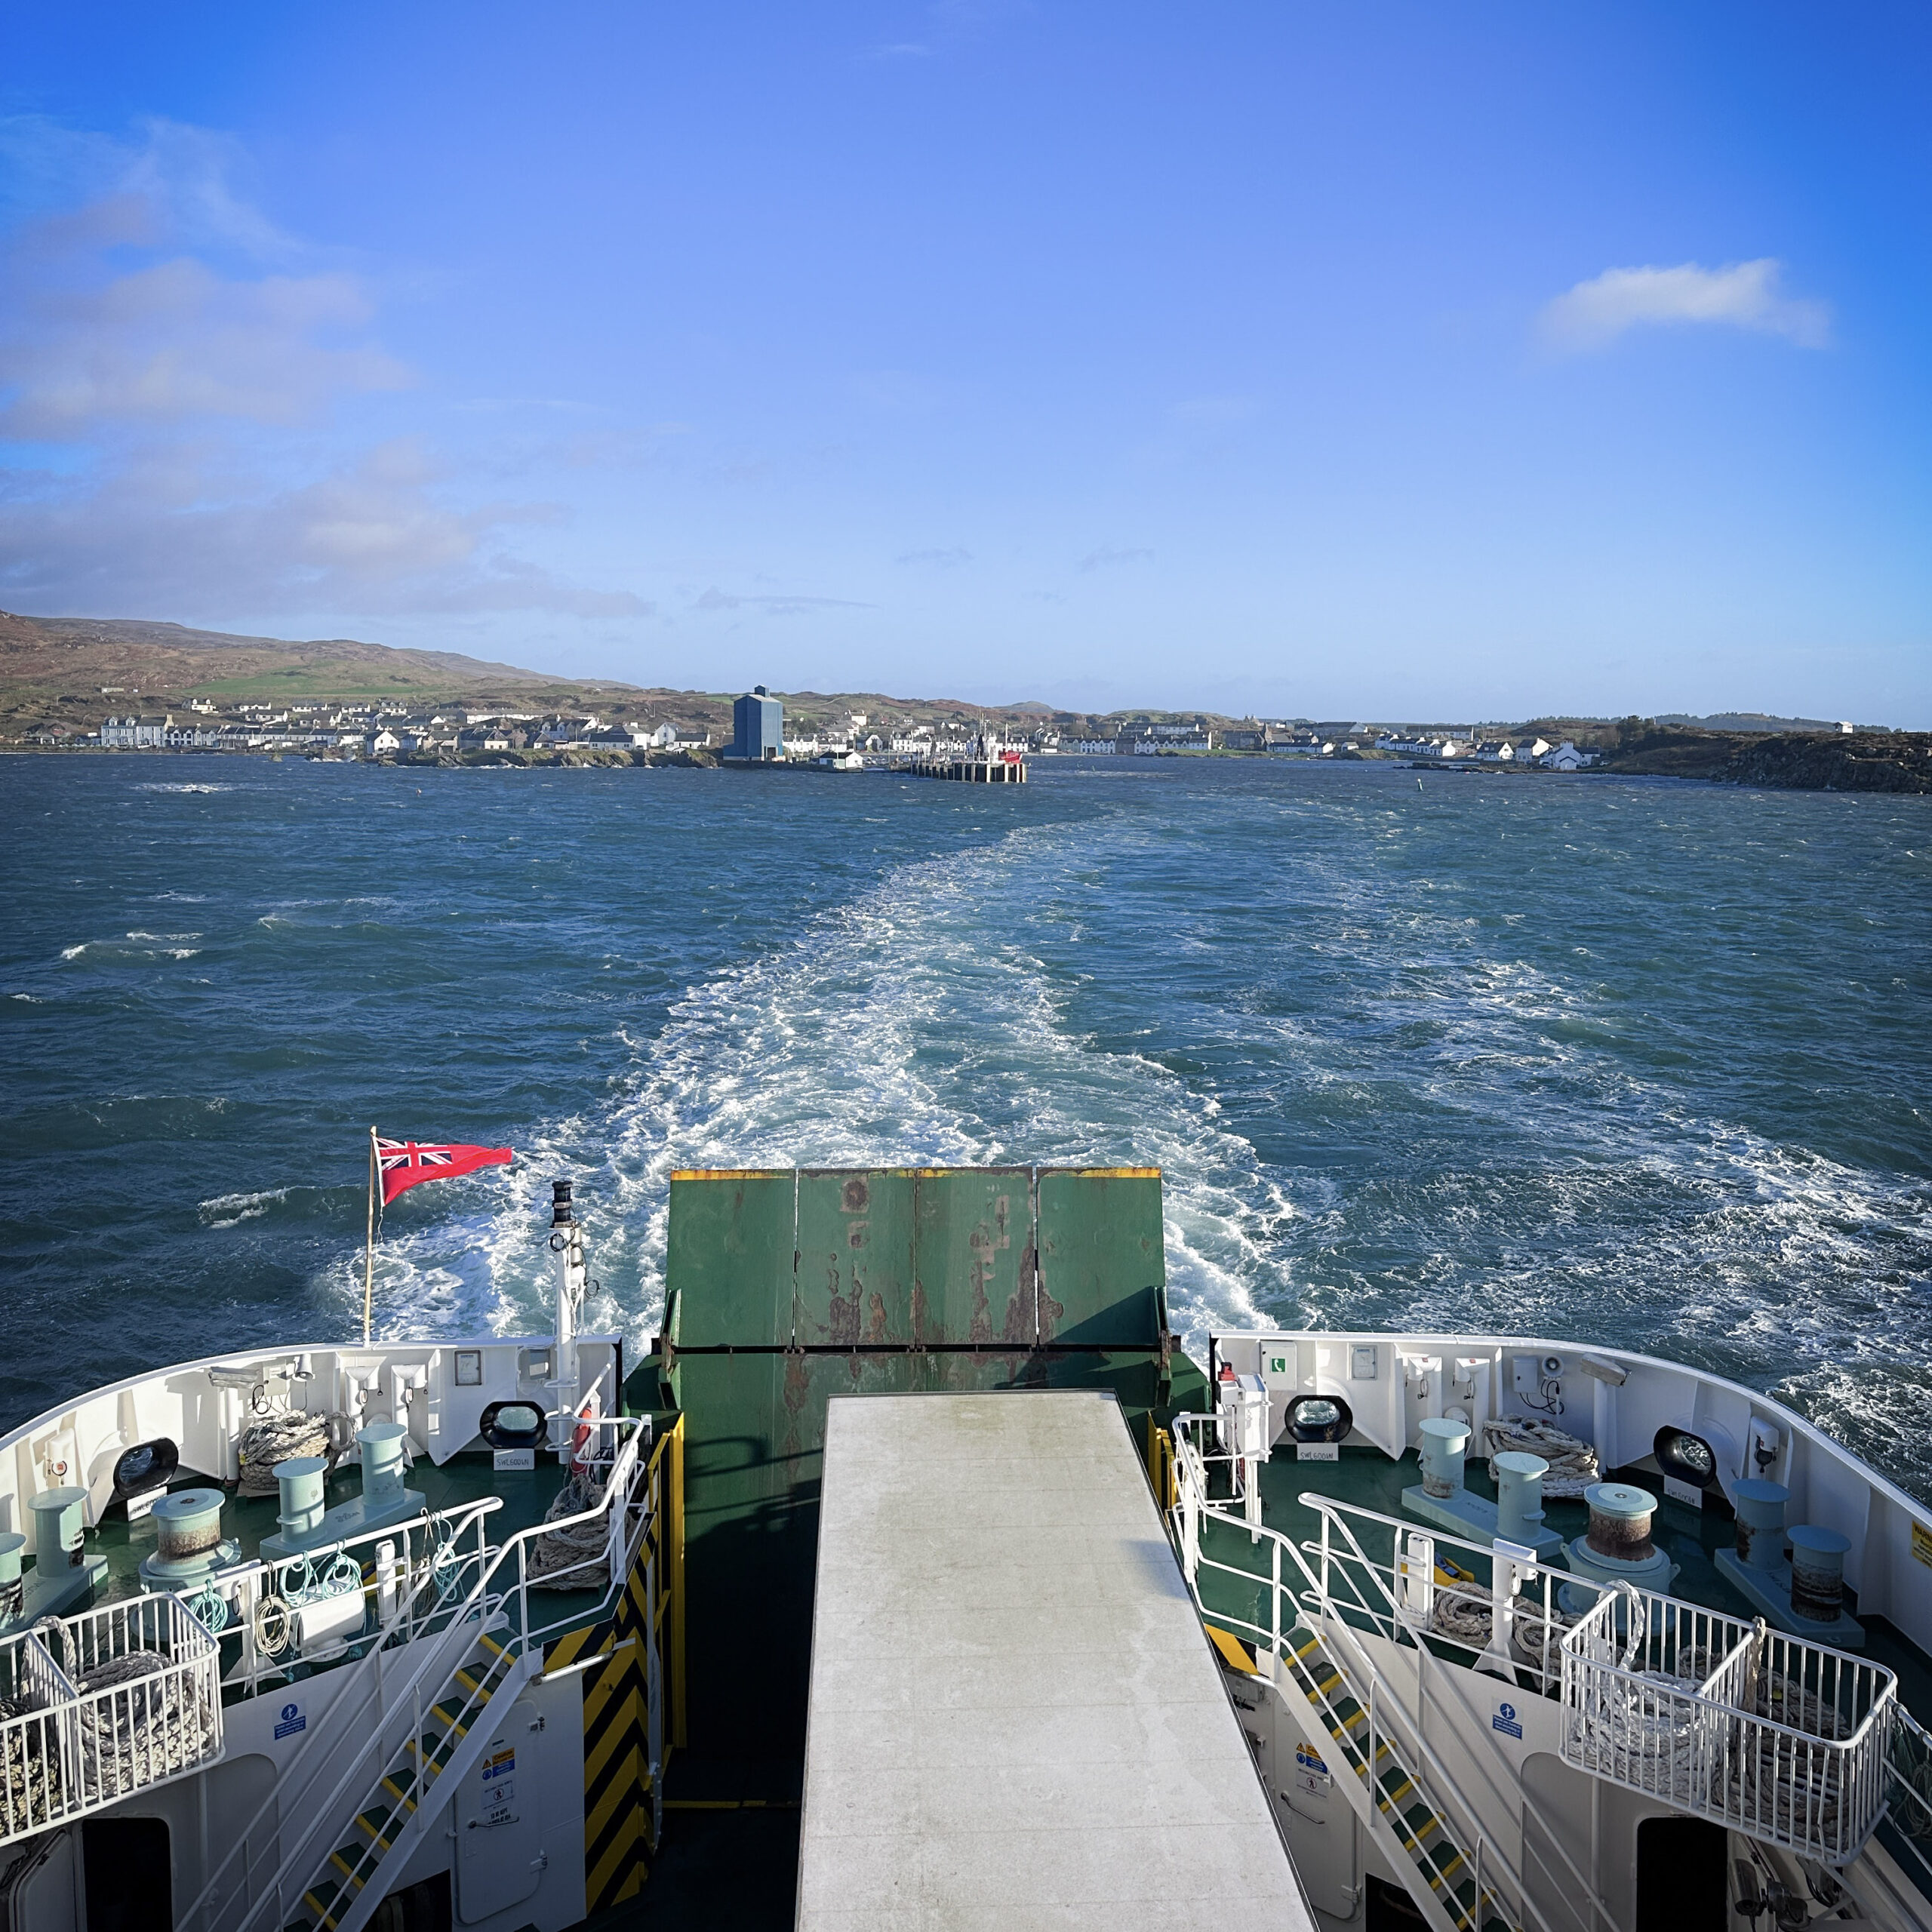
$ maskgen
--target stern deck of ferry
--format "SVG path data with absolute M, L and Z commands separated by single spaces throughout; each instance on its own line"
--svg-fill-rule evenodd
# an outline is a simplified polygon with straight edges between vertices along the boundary
M 1417 1452 L 1411 1449 L 1398 1461 L 1372 1446 L 1343 1446 L 1335 1462 L 1299 1462 L 1291 1444 L 1281 1444 L 1260 1472 L 1264 1524 L 1304 1546 L 1320 1546 L 1321 1515 L 1298 1500 L 1306 1493 L 1392 1518 L 1447 1540 L 1450 1534 L 1404 1511 L 1401 1492 L 1422 1481 Z M 1727 1506 L 1713 1500 L 1700 1510 L 1660 1496 L 1651 1531 L 1654 1542 L 1679 1567 L 1669 1593 L 1685 1601 L 1749 1623 L 1759 1613 L 1724 1577 L 1712 1559 L 1734 1542 L 1734 1518 Z M 1863 1656 L 1897 1675 L 1900 1700 L 1921 1723 L 1932 1723 L 1932 1661 L 1881 1617 L 1867 1616 Z M 1225 1574 L 1204 1572 L 1202 1589 L 1207 1609 L 1266 1624 L 1265 1583 L 1250 1594 Z M 1266 1575 L 1266 1552 L 1254 1553 L 1245 1534 L 1229 1525 L 1215 1525 L 1213 1553 L 1217 1561 Z M 1585 1534 L 1588 1509 L 1581 1499 L 1544 1497 L 1546 1524 L 1567 1542 Z M 1395 1533 L 1377 1524 L 1352 1524 L 1365 1554 L 1378 1565 L 1392 1563 Z M 1483 1458 L 1472 1455 L 1466 1465 L 1464 1484 L 1470 1494 L 1494 1503 L 1497 1491 Z M 1604 1480 L 1624 1480 L 1657 1492 L 1660 1486 L 1654 1471 L 1638 1466 L 1604 1472 Z M 1478 1557 L 1472 1560 L 1476 1583 L 1486 1591 L 1491 1581 L 1487 1564 Z M 1857 1615 L 1857 1593 L 1847 1588 L 1847 1608 Z

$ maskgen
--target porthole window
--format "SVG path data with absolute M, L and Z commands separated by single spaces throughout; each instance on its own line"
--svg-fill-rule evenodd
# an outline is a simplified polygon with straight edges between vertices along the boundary
M 1654 1454 L 1660 1470 L 1666 1477 L 1700 1491 L 1710 1488 L 1718 1480 L 1718 1463 L 1715 1452 L 1703 1438 L 1671 1425 L 1659 1430 L 1654 1441 Z
M 180 1457 L 177 1446 L 171 1439 L 163 1438 L 139 1443 L 122 1452 L 114 1466 L 112 1500 L 124 1501 L 130 1497 L 165 1487 L 178 1470 Z
M 492 1447 L 503 1449 L 531 1448 L 542 1445 L 546 1433 L 545 1413 L 534 1403 L 521 1400 L 493 1402 L 485 1407 L 478 1421 L 479 1434 Z
M 1352 1415 L 1349 1404 L 1337 1396 L 1306 1395 L 1296 1398 L 1287 1404 L 1287 1432 L 1291 1441 L 1308 1443 L 1340 1443 L 1352 1428 Z

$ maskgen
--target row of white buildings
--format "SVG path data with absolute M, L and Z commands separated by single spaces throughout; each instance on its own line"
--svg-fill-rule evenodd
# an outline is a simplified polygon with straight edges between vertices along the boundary
M 244 707 L 228 715 L 197 704 L 185 713 L 121 714 L 105 718 L 96 740 L 103 748 L 141 750 L 242 750 L 321 749 L 371 757 L 532 749 L 671 750 L 709 746 L 710 733 L 668 722 L 608 722 L 595 715 L 523 713 L 446 710 L 416 716 L 361 707 Z
M 1410 736 L 1358 725 L 1352 734 L 1327 734 L 1309 728 L 1251 721 L 1244 726 L 1211 728 L 1203 724 L 1164 724 L 1129 728 L 1112 736 L 1063 738 L 1054 749 L 1081 755 L 1156 755 L 1171 751 L 1232 750 L 1305 757 L 1333 757 L 1367 747 L 1407 758 L 1424 758 L 1462 763 L 1535 764 L 1548 769 L 1577 770 L 1596 762 L 1596 753 L 1580 750 L 1568 740 L 1554 744 L 1543 737 L 1480 739 L 1445 733 Z
M 1461 737 L 1449 734 L 1410 736 L 1386 733 L 1375 740 L 1377 749 L 1411 758 L 1429 758 L 1464 763 L 1500 764 L 1532 764 L 1549 769 L 1574 771 L 1596 763 L 1598 754 L 1580 749 L 1569 740 L 1555 744 L 1538 735 L 1521 740 Z

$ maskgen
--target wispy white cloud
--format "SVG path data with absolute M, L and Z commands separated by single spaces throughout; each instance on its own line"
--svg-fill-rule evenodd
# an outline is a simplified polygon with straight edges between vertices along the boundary
M 1820 300 L 1786 296 L 1780 290 L 1783 266 L 1773 257 L 1711 268 L 1690 263 L 1672 267 L 1615 268 L 1577 285 L 1544 306 L 1538 318 L 1538 332 L 1546 346 L 1558 353 L 1582 352 L 1607 346 L 1633 328 L 1658 325 L 1715 324 L 1781 336 L 1801 347 L 1822 348 L 1829 343 L 1831 315 L 1829 305 Z
M 441 468 L 419 443 L 399 438 L 293 488 L 263 489 L 258 477 L 235 468 L 219 442 L 141 446 L 103 476 L 65 486 L 47 477 L 0 472 L 0 599 L 14 608 L 107 608 L 203 615 L 312 611 L 383 614 L 537 611 L 592 618 L 647 616 L 653 608 L 629 592 L 592 590 L 573 583 L 518 556 L 506 546 L 509 531 L 558 521 L 549 504 L 499 503 L 453 509 L 438 494 Z
M 218 276 L 199 260 L 183 256 L 78 291 L 38 284 L 20 291 L 13 327 L 0 337 L 0 389 L 12 392 L 0 408 L 0 434 L 50 438 L 88 434 L 106 426 L 217 417 L 281 426 L 312 419 L 339 395 L 402 388 L 412 379 L 407 368 L 371 343 L 333 346 L 331 334 L 361 330 L 373 317 L 373 303 L 353 278 L 338 274 L 234 280 Z
M 895 561 L 902 565 L 920 565 L 945 568 L 961 568 L 973 563 L 973 553 L 965 548 L 956 547 L 917 549 L 899 554 Z
M 1152 560 L 1154 554 L 1151 549 L 1143 547 L 1120 548 L 1103 545 L 1080 560 L 1078 568 L 1084 572 Z
M 257 262 L 283 262 L 318 252 L 272 222 L 237 185 L 250 174 L 248 155 L 240 142 L 218 131 L 151 117 L 136 124 L 131 138 L 72 128 L 42 114 L 0 115 L 0 211 L 17 220 L 71 219 L 104 208 L 137 210 L 147 226 L 147 241 L 201 251 L 232 251 Z
M 744 595 L 726 593 L 713 585 L 692 601 L 692 609 L 709 614 L 731 612 L 749 608 L 770 616 L 809 615 L 830 610 L 872 608 L 872 605 L 856 600 L 821 596 L 792 595 Z
M 330 432 L 340 404 L 408 385 L 413 374 L 375 339 L 377 300 L 369 285 L 278 229 L 234 185 L 246 156 L 226 137 L 172 123 L 146 123 L 131 143 L 18 116 L 0 121 L 0 175 L 19 172 L 0 202 L 0 435 L 62 448 L 72 460 L 0 470 L 0 588 L 15 608 L 118 609 L 217 620 L 226 614 L 543 611 L 592 617 L 646 615 L 652 608 L 631 593 L 585 589 L 516 554 L 511 532 L 561 520 L 554 505 L 477 500 L 488 463 L 454 474 L 416 439 L 391 435 L 358 451 Z
M 929 0 L 920 11 L 919 37 L 903 38 L 875 45 L 865 50 L 868 57 L 878 60 L 926 58 L 949 50 L 1014 16 L 1029 11 L 1029 0 Z

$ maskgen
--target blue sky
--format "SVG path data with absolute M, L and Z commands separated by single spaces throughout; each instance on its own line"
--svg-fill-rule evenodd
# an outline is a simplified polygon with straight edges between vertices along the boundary
M 0 605 L 35 613 L 152 617 L 285 635 L 352 635 L 674 686 L 743 685 L 1426 718 L 1747 707 L 1932 728 L 1932 26 L 1922 6 L 876 5 L 534 8 L 466 5 L 10 8 L 0 42 Z

